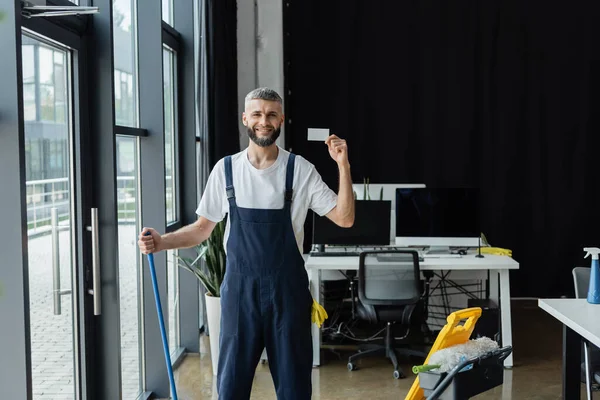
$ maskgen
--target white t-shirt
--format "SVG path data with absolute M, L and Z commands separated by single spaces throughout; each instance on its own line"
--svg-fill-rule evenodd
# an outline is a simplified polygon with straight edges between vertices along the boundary
M 281 209 L 284 205 L 284 200 L 287 164 L 290 153 L 279 147 L 278 156 L 276 161 L 266 169 L 257 169 L 249 162 L 246 149 L 232 156 L 232 172 L 237 206 L 245 208 L 264 209 Z M 304 224 L 309 207 L 320 216 L 327 214 L 337 205 L 337 195 L 323 181 L 313 164 L 297 154 L 295 161 L 292 204 L 291 208 L 293 228 L 300 253 L 302 254 L 304 235 Z M 229 203 L 225 192 L 226 182 L 224 167 L 224 159 L 220 159 L 211 172 L 204 192 L 196 212 L 200 216 L 204 217 L 214 222 L 220 222 L 229 211 Z M 226 250 L 230 227 L 230 221 L 228 217 L 224 239 L 224 245 Z

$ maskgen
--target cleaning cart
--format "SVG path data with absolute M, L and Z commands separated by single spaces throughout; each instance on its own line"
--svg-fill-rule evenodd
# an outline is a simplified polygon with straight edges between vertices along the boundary
M 449 371 L 438 373 L 435 369 L 428 371 L 419 372 L 405 400 L 459 400 L 467 399 L 503 383 L 503 361 L 513 351 L 511 346 L 496 349 L 462 361 Z M 478 319 L 481 315 L 481 308 L 475 307 L 454 312 L 447 317 L 447 323 L 440 332 L 424 363 L 427 364 L 432 355 L 440 350 L 468 342 Z

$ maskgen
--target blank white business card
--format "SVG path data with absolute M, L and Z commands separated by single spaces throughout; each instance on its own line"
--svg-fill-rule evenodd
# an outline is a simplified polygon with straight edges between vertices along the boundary
M 312 128 L 308 128 L 308 141 L 324 141 L 330 136 L 329 131 L 329 129 Z

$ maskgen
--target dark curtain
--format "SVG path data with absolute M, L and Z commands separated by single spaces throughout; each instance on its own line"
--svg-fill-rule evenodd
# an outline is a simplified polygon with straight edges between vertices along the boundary
M 284 20 L 284 29 L 291 36 L 284 52 L 289 72 L 285 86 L 290 93 L 287 112 L 287 145 L 314 163 L 326 182 L 337 191 L 337 169 L 322 143 L 306 142 L 306 128 L 331 128 L 331 132 L 347 139 L 354 183 L 368 176 L 373 183 L 422 183 L 436 187 L 480 187 L 482 230 L 492 245 L 512 249 L 521 270 L 511 272 L 512 297 L 573 295 L 572 267 L 591 263 L 583 258 L 583 246 L 600 246 L 600 193 L 597 187 L 600 111 L 600 9 L 596 1 L 571 2 L 504 0 L 423 1 L 349 0 L 328 1 L 306 0 L 293 2 Z
M 237 29 L 236 0 L 206 0 L 207 70 L 207 105 L 208 111 L 207 118 L 209 147 L 209 164 L 211 169 L 218 160 L 227 155 L 240 151 L 239 139 L 237 89 Z

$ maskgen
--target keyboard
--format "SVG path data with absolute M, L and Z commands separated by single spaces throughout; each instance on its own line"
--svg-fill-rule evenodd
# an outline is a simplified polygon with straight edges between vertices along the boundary
M 315 252 L 310 252 L 310 256 L 315 257 L 345 257 L 343 256 L 350 257 L 358 257 L 360 254 L 360 252 L 352 251 L 325 251 L 327 252 L 313 251 Z
M 330 247 L 327 247 L 325 251 L 314 250 L 309 253 L 311 256 L 318 257 L 358 257 L 361 252 L 367 251 L 390 250 L 388 251 L 399 250 L 420 250 L 418 249 L 411 248 L 392 246 L 380 246 L 375 247 L 365 246 L 366 247 L 358 246 L 359 247 L 351 246 L 346 247 L 340 246 L 334 246 Z
M 312 251 L 309 253 L 311 257 L 359 257 L 361 252 L 359 251 L 349 250 L 345 251 L 341 250 L 336 250 L 332 251 Z M 419 252 L 419 261 L 423 262 L 424 261 L 429 259 L 452 258 L 462 258 L 461 254 L 448 253 L 430 254 Z M 396 255 L 397 260 L 391 255 L 389 256 L 385 256 L 385 261 L 405 261 L 407 257 L 397 257 Z
M 423 261 L 427 259 L 457 258 L 462 258 L 462 254 L 452 253 L 429 253 L 419 249 L 411 248 L 391 247 L 385 248 L 370 248 L 366 247 L 364 248 L 346 247 L 348 248 L 340 247 L 335 247 L 329 248 L 325 251 L 312 250 L 309 254 L 313 257 L 358 257 L 362 251 L 392 250 L 417 250 L 419 253 L 419 261 Z
M 403 256 L 392 254 L 384 254 L 386 255 L 381 255 L 376 257 L 377 261 L 380 262 L 412 262 L 412 258 L 405 255 Z M 424 261 L 423 257 L 419 254 L 418 258 L 420 262 Z
M 421 257 L 426 258 L 462 258 L 462 255 L 460 254 L 449 253 L 431 254 L 430 254 L 425 253 L 421 255 Z
M 310 253 L 310 257 L 360 257 L 360 252 L 351 251 L 343 252 L 319 252 L 315 251 Z M 406 257 L 391 256 L 382 257 L 382 261 L 386 261 L 390 262 L 397 261 L 407 261 Z M 424 258 L 421 256 L 418 257 L 420 262 L 424 261 Z

